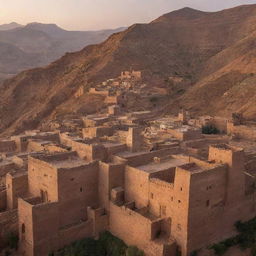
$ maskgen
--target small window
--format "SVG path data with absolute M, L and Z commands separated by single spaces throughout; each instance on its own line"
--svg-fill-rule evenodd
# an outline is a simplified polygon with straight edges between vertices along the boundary
M 80 192 L 84 191 L 83 190 L 82 186 L 81 188 L 80 186 Z
M 180 199 L 179 201 L 178 199 L 178 203 L 181 203 Z
M 25 224 L 23 223 L 21 227 L 21 231 L 23 235 L 25 232 Z
M 208 199 L 206 202 L 206 206 L 209 207 L 210 203 L 210 201 Z
M 152 192 L 151 194 L 151 199 L 155 198 L 154 197 L 154 194 Z
M 173 201 L 173 197 L 171 197 L 171 201 Z
M 69 179 L 72 181 L 74 181 L 74 178 Z
M 181 186 L 180 191 L 182 191 L 183 190 Z

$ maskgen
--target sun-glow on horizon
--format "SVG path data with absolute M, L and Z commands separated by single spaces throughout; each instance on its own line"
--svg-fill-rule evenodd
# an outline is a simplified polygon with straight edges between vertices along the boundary
M 72 30 L 94 30 L 120 27 L 127 26 L 137 23 L 144 23 L 149 22 L 165 13 L 185 7 L 189 7 L 205 11 L 216 11 L 244 4 L 256 4 L 256 0 L 213 0 L 127 0 L 43 0 L 0 0 L 0 24 L 15 22 L 24 25 L 31 22 L 54 23 L 65 29 Z

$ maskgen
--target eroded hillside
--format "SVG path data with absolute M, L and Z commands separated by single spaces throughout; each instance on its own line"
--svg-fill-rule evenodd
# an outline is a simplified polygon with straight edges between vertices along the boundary
M 207 13 L 187 8 L 167 14 L 148 24 L 140 24 L 134 25 L 123 32 L 115 34 L 106 41 L 98 45 L 89 46 L 77 53 L 67 54 L 59 60 L 44 68 L 40 68 L 23 72 L 14 78 L 6 81 L 1 88 L 0 111 L 1 122 L 0 127 L 1 132 L 16 132 L 26 128 L 35 128 L 40 122 L 53 114 L 55 109 L 60 105 L 64 105 L 72 98 L 74 93 L 80 86 L 89 87 L 110 78 L 118 76 L 121 71 L 129 69 L 142 70 L 145 81 L 153 86 L 164 86 L 170 77 L 177 76 L 186 81 L 186 86 L 180 90 L 170 90 L 168 104 L 165 109 L 170 112 L 180 107 L 184 107 L 196 113 L 207 113 L 228 115 L 233 111 L 242 111 L 249 117 L 255 116 L 254 104 L 256 95 L 254 85 L 256 69 L 255 60 L 256 5 L 248 5 L 213 13 Z M 88 101 L 73 103 L 78 104 L 86 108 Z M 242 100 L 238 100 L 244 92 L 249 97 Z

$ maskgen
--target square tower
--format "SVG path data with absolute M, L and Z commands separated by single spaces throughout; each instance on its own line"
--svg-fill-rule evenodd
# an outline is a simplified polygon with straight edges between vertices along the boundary
M 245 192 L 245 187 L 244 164 L 244 150 L 241 148 L 233 147 L 229 145 L 225 144 L 214 145 L 210 146 L 209 151 L 209 158 L 208 156 L 209 161 L 214 161 L 217 163 L 228 164 L 227 179 L 227 203 L 235 203 L 243 199 Z

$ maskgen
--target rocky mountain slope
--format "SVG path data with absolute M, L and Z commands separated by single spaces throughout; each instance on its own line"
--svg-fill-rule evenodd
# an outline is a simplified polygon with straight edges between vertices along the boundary
M 1 95 L 0 102 L 0 131 L 18 132 L 25 128 L 35 128 L 44 119 L 54 115 L 57 107 L 68 103 L 79 86 L 89 87 L 91 85 L 109 78 L 118 76 L 121 71 L 129 69 L 142 70 L 146 81 L 153 86 L 170 86 L 169 103 L 166 107 L 166 111 L 175 111 L 180 107 L 184 107 L 197 114 L 211 114 L 228 115 L 234 111 L 240 111 L 245 113 L 248 118 L 256 117 L 255 99 L 256 95 L 255 85 L 256 77 L 255 49 L 256 35 L 256 5 L 247 5 L 212 13 L 203 12 L 188 8 L 169 13 L 148 24 L 135 24 L 123 32 L 117 33 L 101 44 L 88 46 L 79 52 L 67 54 L 57 61 L 46 67 L 23 72 L 12 79 L 5 81 L 0 90 Z M 178 84 L 174 90 L 169 83 L 169 77 L 178 76 L 187 81 L 180 91 Z M 85 109 L 87 101 L 85 100 L 73 104 L 83 104 Z
M 23 70 L 31 68 L 45 65 L 59 58 L 67 52 L 77 51 L 88 45 L 98 43 L 104 41 L 107 37 L 113 33 L 123 30 L 123 28 L 119 28 L 114 30 L 90 31 L 66 31 L 54 24 L 48 24 L 32 23 L 24 26 L 14 23 L 0 26 L 0 50 L 1 54 L 0 63 L 0 73 L 7 75 L 15 74 Z

